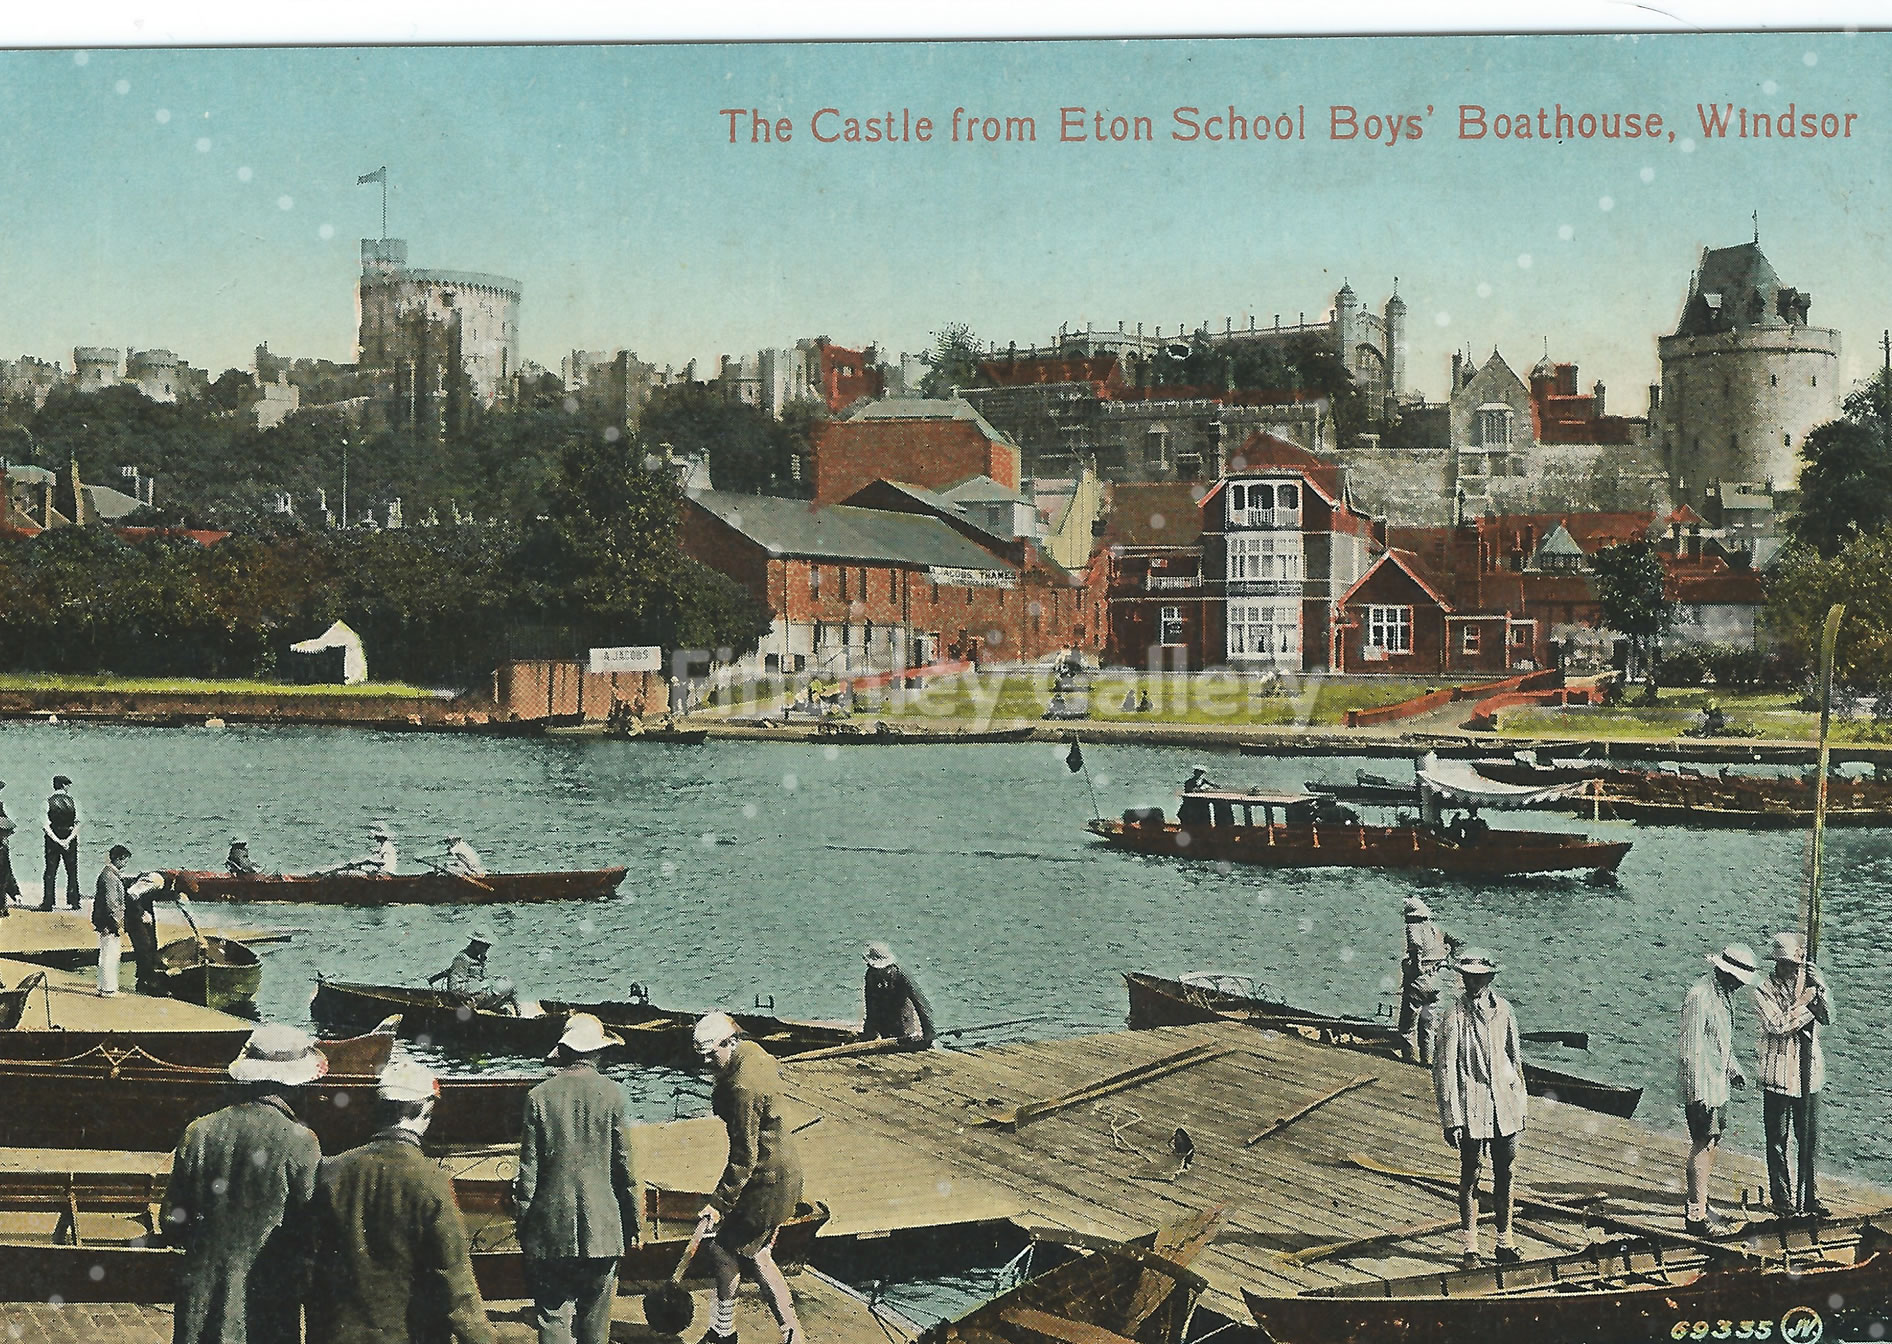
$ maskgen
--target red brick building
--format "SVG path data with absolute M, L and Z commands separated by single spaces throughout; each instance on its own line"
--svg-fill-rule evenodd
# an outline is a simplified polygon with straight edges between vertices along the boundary
M 831 421 L 816 429 L 813 445 L 814 501 L 819 504 L 836 504 L 877 479 L 900 481 L 936 491 L 975 476 L 986 476 L 1016 492 L 1021 478 L 1020 448 L 964 401 L 909 398 L 892 398 L 863 403 L 848 418 Z
M 1096 641 L 1083 590 L 1073 577 L 1035 555 L 992 538 L 987 545 L 923 507 L 903 511 L 704 491 L 684 496 L 679 533 L 684 552 L 738 581 L 769 606 L 773 620 L 750 666 L 738 666 L 738 675 L 861 675 L 946 661 L 1035 661 L 1072 647 L 1095 650 Z

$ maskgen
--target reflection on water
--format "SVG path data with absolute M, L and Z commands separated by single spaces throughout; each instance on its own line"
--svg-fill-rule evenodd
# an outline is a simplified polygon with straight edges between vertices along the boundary
M 890 940 L 949 1027 L 1035 1017 L 1026 1033 L 1050 1037 L 1123 1021 L 1125 970 L 1249 972 L 1308 1009 L 1370 1016 L 1396 994 L 1405 877 L 1367 872 L 1271 872 L 1112 854 L 1083 831 L 1091 810 L 1084 779 L 1065 770 L 1068 743 L 836 752 L 814 743 L 756 742 L 689 747 L 604 741 L 504 740 L 304 728 L 233 727 L 225 732 L 0 724 L 0 777 L 11 781 L 9 808 L 30 835 L 42 784 L 58 771 L 76 780 L 88 883 L 110 842 L 132 844 L 138 865 L 215 867 L 239 830 L 264 865 L 298 871 L 364 853 L 368 821 L 388 817 L 405 853 L 436 852 L 448 831 L 464 831 L 494 870 L 625 865 L 629 875 L 614 899 L 578 905 L 364 909 L 259 906 L 216 912 L 224 918 L 297 927 L 300 936 L 265 953 L 264 1015 L 304 1022 L 317 970 L 364 981 L 415 984 L 444 967 L 479 924 L 496 934 L 492 965 L 530 997 L 617 998 L 637 980 L 666 1008 L 746 1008 L 772 994 L 779 1015 L 859 1020 L 863 943 Z M 1589 1031 L 1587 1054 L 1542 1047 L 1532 1057 L 1547 1066 L 1647 1088 L 1639 1118 L 1679 1130 L 1674 1055 L 1679 1004 L 1709 952 L 1737 938 L 1757 948 L 1794 921 L 1805 881 L 1806 834 L 1690 831 L 1531 814 L 1527 825 L 1632 839 L 1616 888 L 1587 886 L 1579 877 L 1429 885 L 1426 896 L 1446 930 L 1494 949 L 1523 1028 Z M 1840 830 L 1829 835 L 1823 958 L 1835 992 L 1823 1145 L 1833 1164 L 1892 1183 L 1880 1130 L 1892 1102 L 1892 1037 L 1872 1025 L 1892 923 L 1892 832 Z M 1104 811 L 1174 802 L 1197 750 L 1085 745 L 1089 772 Z M 1400 773 L 1404 762 L 1222 756 L 1213 765 L 1223 784 L 1295 789 L 1306 779 L 1351 779 L 1357 768 Z M 703 1109 L 701 1084 L 679 1099 L 675 1075 L 635 1072 L 640 1114 Z M 1731 1141 L 1758 1149 L 1760 1100 L 1737 1093 Z M 1736 1034 L 1751 1054 L 1753 1014 L 1740 1007 Z

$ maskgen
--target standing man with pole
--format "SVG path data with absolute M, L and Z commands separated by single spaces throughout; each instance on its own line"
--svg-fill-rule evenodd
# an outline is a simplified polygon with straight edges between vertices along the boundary
M 1743 1088 L 1747 1080 L 1733 1058 L 1732 997 L 1735 990 L 1751 984 L 1758 974 L 1758 962 L 1745 944 L 1731 944 L 1707 959 L 1712 968 L 1686 994 L 1681 1016 L 1679 1058 L 1680 1087 L 1692 1146 L 1686 1165 L 1685 1231 L 1694 1236 L 1724 1235 L 1734 1230 L 1733 1225 L 1709 1206 L 1710 1179 L 1717 1143 L 1725 1131 L 1731 1087 Z
M 1781 932 L 1773 938 L 1774 975 L 1754 988 L 1760 1027 L 1760 1063 L 1771 1204 L 1777 1217 L 1826 1216 L 1830 1210 L 1817 1199 L 1814 1171 L 1817 1156 L 1819 1095 L 1825 1080 L 1824 1061 L 1818 1038 L 1819 1025 L 1831 1023 L 1830 997 L 1824 979 L 1806 957 L 1804 938 L 1796 932 Z M 1790 1180 L 1787 1150 L 1790 1129 L 1798 1139 L 1798 1182 Z
M 1462 947 L 1462 941 L 1434 924 L 1429 906 L 1417 894 L 1404 898 L 1405 950 L 1402 962 L 1402 998 L 1398 1027 L 1407 1060 L 1427 1064 L 1431 1063 L 1434 1008 L 1442 992 L 1441 980 L 1451 956 Z

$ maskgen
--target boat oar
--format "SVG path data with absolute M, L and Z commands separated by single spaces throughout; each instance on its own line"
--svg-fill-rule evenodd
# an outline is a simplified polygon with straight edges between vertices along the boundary
M 1581 1031 L 1546 1030 L 1525 1032 L 1521 1033 L 1521 1039 L 1526 1042 L 1541 1044 L 1553 1044 L 1580 1050 L 1587 1050 L 1589 1043 L 1588 1033 Z
M 668 1280 L 645 1294 L 643 1305 L 647 1324 L 655 1331 L 668 1334 L 679 1334 L 691 1324 L 694 1309 L 692 1294 L 682 1286 L 683 1277 L 710 1225 L 707 1219 L 699 1218 L 692 1235 Z
M 445 868 L 426 856 L 422 856 L 420 861 L 427 864 L 434 873 L 456 878 L 472 885 L 488 893 L 493 893 L 495 889 L 489 884 L 467 874 Z
M 180 902 L 178 906 L 179 911 L 185 918 L 190 927 L 198 945 L 202 961 L 207 962 L 211 961 L 211 952 L 208 942 L 196 925 L 188 905 Z

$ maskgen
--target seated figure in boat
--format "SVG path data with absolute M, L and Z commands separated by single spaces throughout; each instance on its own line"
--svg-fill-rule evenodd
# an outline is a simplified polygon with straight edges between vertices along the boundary
M 444 839 L 447 847 L 443 865 L 443 870 L 450 874 L 463 877 L 480 878 L 488 875 L 477 853 L 459 833 L 451 833 Z
M 517 1015 L 518 1005 L 515 987 L 508 978 L 489 978 L 488 954 L 492 944 L 491 936 L 482 930 L 472 935 L 466 947 L 456 955 L 449 967 L 427 979 L 430 986 L 443 983 L 447 993 L 463 997 L 471 1007 Z
M 924 995 L 900 966 L 889 946 L 881 941 L 867 944 L 864 954 L 865 963 L 863 1034 L 867 1039 L 899 1039 L 906 1049 L 926 1049 L 933 1044 L 935 1028 L 931 1007 Z
M 237 835 L 232 838 L 225 863 L 226 872 L 231 876 L 240 877 L 255 876 L 260 874 L 261 870 L 250 855 L 245 836 Z
M 1209 801 L 1195 796 L 1198 792 L 1220 788 L 1218 784 L 1209 778 L 1206 767 L 1196 764 L 1182 786 L 1182 799 L 1178 814 L 1179 825 L 1209 825 L 1211 821 L 1211 806 Z
M 398 852 L 388 824 L 383 821 L 374 821 L 369 832 L 374 847 L 367 856 L 336 867 L 322 870 L 320 875 L 355 874 L 374 876 L 395 876 L 398 869 Z
M 1478 843 L 1488 835 L 1490 830 L 1489 824 L 1478 815 L 1477 804 L 1471 804 L 1466 813 L 1455 817 L 1448 828 L 1448 836 L 1456 843 L 1463 845 L 1470 845 Z

